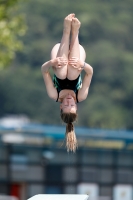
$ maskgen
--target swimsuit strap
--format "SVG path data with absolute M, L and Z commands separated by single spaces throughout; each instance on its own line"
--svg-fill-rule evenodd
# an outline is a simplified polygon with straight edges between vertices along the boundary
M 58 102 L 59 96 L 59 91 L 57 89 L 57 94 L 58 94 L 56 102 Z
M 78 89 L 76 92 L 76 99 L 77 103 L 79 103 L 78 98 Z

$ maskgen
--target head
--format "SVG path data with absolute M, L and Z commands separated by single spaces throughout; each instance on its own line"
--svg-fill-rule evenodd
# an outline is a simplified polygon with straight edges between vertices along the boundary
M 63 113 L 76 113 L 77 109 L 77 105 L 75 101 L 75 100 L 71 94 L 67 94 L 63 99 L 61 103 L 60 108 L 61 109 Z
M 77 117 L 77 112 L 76 114 L 77 108 L 77 106 L 74 99 L 71 95 L 68 94 L 63 100 L 60 107 L 61 109 L 61 110 L 60 114 L 63 121 L 67 124 L 66 127 L 66 145 L 68 153 L 70 151 L 71 151 L 75 152 L 77 147 L 77 141 L 75 133 L 74 128 L 73 122 L 76 121 Z
M 74 123 L 72 122 L 76 121 L 77 117 L 77 106 L 75 102 L 75 99 L 69 94 L 64 97 L 60 106 L 60 114 L 63 121 L 67 124 Z

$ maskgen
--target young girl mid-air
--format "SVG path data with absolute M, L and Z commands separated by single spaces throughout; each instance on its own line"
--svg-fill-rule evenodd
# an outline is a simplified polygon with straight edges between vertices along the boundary
M 93 68 L 89 64 L 85 63 L 86 54 L 84 49 L 79 43 L 78 35 L 81 22 L 75 17 L 75 14 L 69 14 L 64 20 L 63 34 L 62 36 L 61 43 L 56 44 L 53 48 L 51 52 L 51 59 L 43 64 L 41 68 L 46 88 L 49 97 L 56 101 L 60 103 L 60 114 L 62 119 L 66 124 L 66 142 L 67 150 L 75 152 L 77 147 L 77 142 L 73 124 L 77 117 L 77 103 L 78 103 L 86 99 L 87 97 L 93 73 Z M 54 74 L 53 81 L 50 75 L 49 70 L 50 67 L 52 67 Z M 85 75 L 83 81 L 81 79 L 81 71 L 83 70 L 85 71 Z

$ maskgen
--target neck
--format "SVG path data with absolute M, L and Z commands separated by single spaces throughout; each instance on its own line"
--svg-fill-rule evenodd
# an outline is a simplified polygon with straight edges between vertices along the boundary
M 74 91 L 73 90 L 63 89 L 65 90 L 61 90 L 59 94 L 59 98 L 63 98 L 69 93 L 75 100 L 76 95 Z

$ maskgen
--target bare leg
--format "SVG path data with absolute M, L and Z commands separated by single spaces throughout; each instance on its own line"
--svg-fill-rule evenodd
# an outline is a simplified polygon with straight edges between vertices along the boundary
M 80 22 L 77 18 L 73 18 L 72 23 L 71 36 L 70 51 L 69 58 L 74 57 L 78 57 L 78 58 L 80 57 L 79 42 L 78 33 L 79 35 Z
M 85 50 L 82 45 L 79 45 L 80 53 L 80 60 L 84 62 L 86 58 L 86 54 Z
M 58 57 L 63 57 L 68 60 L 69 49 L 69 45 L 70 35 L 72 19 L 75 15 L 73 14 L 68 15 L 65 19 L 64 22 L 64 24 L 63 35 L 61 41 L 61 43 L 60 44 L 56 44 L 53 48 L 51 52 L 51 59 Z M 53 67 L 54 72 L 57 77 L 61 79 L 65 79 L 67 75 L 67 65 L 64 65 L 63 67 L 56 69 L 58 68 Z
M 79 44 L 78 33 L 79 35 L 80 22 L 77 18 L 73 18 L 72 23 L 72 33 L 70 46 L 70 50 L 69 59 L 73 57 L 76 57 L 83 61 L 84 61 L 86 56 L 84 48 Z M 67 77 L 69 80 L 73 80 L 77 78 L 81 72 L 81 71 L 78 70 L 71 66 L 68 66 L 68 70 Z

